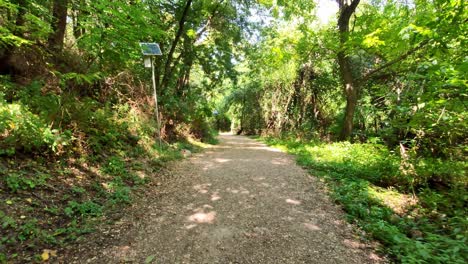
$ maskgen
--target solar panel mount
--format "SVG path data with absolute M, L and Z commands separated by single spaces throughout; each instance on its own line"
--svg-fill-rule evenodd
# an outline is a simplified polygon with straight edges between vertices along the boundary
M 153 56 L 162 55 L 162 53 L 158 44 L 156 43 L 147 43 L 141 42 L 143 43 L 139 43 L 143 54 L 145 56 Z

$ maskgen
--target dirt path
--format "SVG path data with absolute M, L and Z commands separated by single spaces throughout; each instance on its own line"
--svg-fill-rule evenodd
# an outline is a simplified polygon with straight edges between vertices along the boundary
M 83 243 L 73 250 L 76 257 L 67 257 L 67 263 L 117 263 L 121 262 L 140 263 L 153 259 L 153 263 L 374 263 L 381 262 L 371 248 L 355 240 L 351 227 L 342 220 L 344 214 L 327 197 L 317 179 L 310 176 L 301 168 L 296 165 L 292 157 L 248 138 L 239 136 L 220 135 L 220 144 L 211 149 L 181 162 L 172 172 L 179 178 L 162 187 L 167 191 L 162 195 L 148 196 L 138 213 L 126 216 L 114 227 L 103 231 L 90 241 Z

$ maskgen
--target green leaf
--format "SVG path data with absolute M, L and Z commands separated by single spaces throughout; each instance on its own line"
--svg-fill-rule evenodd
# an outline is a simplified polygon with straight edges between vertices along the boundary
M 152 255 L 148 256 L 145 260 L 145 264 L 149 264 L 153 262 L 155 258 L 155 255 Z

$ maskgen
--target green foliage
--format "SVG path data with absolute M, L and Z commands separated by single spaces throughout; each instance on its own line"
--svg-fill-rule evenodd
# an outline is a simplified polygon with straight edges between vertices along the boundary
M 36 150 L 40 150 L 46 148 L 54 152 L 58 151 L 62 147 L 70 143 L 71 138 L 69 133 L 61 133 L 55 129 L 51 129 L 44 121 L 21 104 L 15 103 L 8 103 L 1 98 L 0 99 L 0 123 L 1 139 L 0 144 L 2 149 L 0 154 L 7 154 L 12 155 L 18 150 L 23 149 L 27 151 Z
M 15 228 L 17 225 L 16 221 L 12 218 L 8 216 L 2 211 L 0 211 L 0 218 L 1 226 L 3 229 L 10 228 Z M 3 241 L 3 239 L 8 239 L 6 238 L 2 238 L 2 240 L 1 242 L 3 243 L 7 241 Z
M 0 46 L 21 46 L 26 44 L 30 44 L 31 42 L 23 38 L 16 36 L 10 32 L 7 28 L 2 27 L 0 30 Z
M 102 167 L 102 171 L 105 173 L 115 176 L 120 176 L 124 175 L 128 173 L 126 169 L 125 163 L 120 157 L 114 156 L 109 159 L 109 161 Z
M 69 201 L 67 207 L 65 207 L 64 212 L 66 216 L 71 217 L 82 217 L 80 218 L 87 217 L 97 217 L 102 215 L 102 206 L 92 201 L 79 202 L 75 201 Z
M 54 206 L 50 207 L 46 207 L 45 206 L 44 211 L 51 214 L 52 215 L 59 215 L 60 213 L 60 209 L 58 207 Z
M 225 97 L 221 107 L 222 113 L 227 113 L 231 118 L 231 129 L 235 132 L 242 130 L 243 133 L 251 135 L 256 134 L 264 127 L 261 110 L 260 103 L 258 100 L 260 92 L 250 87 L 233 87 L 231 94 Z M 253 86 L 256 84 L 249 84 Z M 249 85 L 248 83 L 243 85 Z
M 122 186 L 121 184 L 115 184 L 114 187 L 114 189 L 111 195 L 111 203 L 114 204 L 120 204 L 124 203 L 125 204 L 129 204 L 131 201 L 131 197 L 130 195 L 131 191 L 130 187 L 126 186 Z
M 6 48 L 4 47 L 14 46 L 18 47 L 27 44 L 31 44 L 31 42 L 24 38 L 16 35 L 13 33 L 17 30 L 16 25 L 7 20 L 5 24 L 2 19 L 2 26 L 0 29 L 0 48 Z M 2 0 L 0 3 L 0 8 L 2 8 L 2 13 L 18 13 L 18 7 L 15 3 L 7 2 Z
M 24 241 L 28 239 L 34 238 L 40 235 L 40 230 L 37 226 L 37 220 L 33 219 L 27 221 L 21 225 L 19 227 L 18 238 L 20 241 Z
M 336 30 L 336 21 L 332 20 L 328 25 L 321 25 L 313 18 L 301 12 L 289 12 L 295 9 L 286 3 L 261 3 L 284 11 L 272 16 L 276 18 L 275 22 L 264 25 L 258 42 L 253 44 L 245 53 L 248 59 L 238 69 L 242 74 L 239 78 L 243 89 L 259 91 L 258 96 L 250 95 L 246 101 L 261 103 L 243 119 L 254 118 L 263 121 L 267 133 L 281 134 L 287 132 L 293 132 L 300 136 L 316 134 L 326 138 L 335 138 L 339 135 L 345 115 L 343 110 L 344 103 L 336 59 L 339 52 L 343 51 L 350 60 L 353 80 L 358 90 L 357 109 L 354 115 L 354 133 L 351 140 L 364 141 L 371 137 L 380 137 L 391 150 L 401 142 L 417 156 L 428 157 L 433 156 L 445 159 L 462 160 L 466 149 L 465 131 L 466 109 L 463 103 L 466 99 L 466 48 L 466 22 L 466 5 L 457 0 L 428 3 L 417 0 L 413 6 L 394 1 L 380 2 L 360 2 L 356 16 L 350 17 L 352 29 L 345 43 L 339 46 L 339 34 Z M 238 120 L 240 110 L 234 103 L 230 116 Z M 310 9 L 314 3 L 307 3 Z
M 23 174 L 12 172 L 7 175 L 5 180 L 6 182 L 7 187 L 13 192 L 17 192 L 19 190 L 31 190 L 38 186 L 44 185 L 50 176 L 46 174 L 41 174 L 32 178 Z
M 102 79 L 101 73 L 99 72 L 83 74 L 72 72 L 62 74 L 59 72 L 54 73 L 60 76 L 61 87 L 65 87 L 67 83 L 73 83 L 77 85 L 91 85 L 97 82 Z

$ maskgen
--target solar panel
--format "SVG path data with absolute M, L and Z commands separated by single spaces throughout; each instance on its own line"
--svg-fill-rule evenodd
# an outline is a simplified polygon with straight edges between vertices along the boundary
M 156 43 L 139 43 L 142 51 L 143 55 L 147 56 L 162 55 L 162 53 L 158 44 Z

